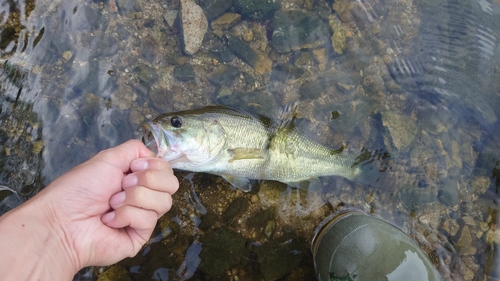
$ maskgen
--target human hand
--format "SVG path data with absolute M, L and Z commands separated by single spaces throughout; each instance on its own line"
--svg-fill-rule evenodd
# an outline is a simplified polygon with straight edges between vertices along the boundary
M 138 140 L 132 140 L 116 147 L 105 150 L 58 178 L 32 199 L 46 219 L 47 224 L 52 225 L 56 235 L 60 235 L 66 252 L 72 262 L 72 267 L 77 271 L 83 267 L 94 265 L 109 265 L 127 257 L 134 256 L 149 239 L 159 217 L 171 208 L 172 200 L 171 196 L 178 188 L 178 181 L 168 163 L 158 158 Z

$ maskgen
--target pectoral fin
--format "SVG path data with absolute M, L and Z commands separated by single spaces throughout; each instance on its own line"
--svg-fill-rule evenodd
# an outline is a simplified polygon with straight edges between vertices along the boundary
M 240 189 L 245 192 L 247 192 L 251 191 L 252 186 L 249 180 L 249 179 L 241 177 L 236 177 L 229 175 L 224 175 L 223 178 L 234 186 Z
M 232 157 L 229 161 L 230 162 L 237 161 L 235 160 L 252 159 L 263 159 L 264 155 L 261 149 L 255 148 L 249 148 L 240 147 L 236 148 L 227 150 L 231 153 Z

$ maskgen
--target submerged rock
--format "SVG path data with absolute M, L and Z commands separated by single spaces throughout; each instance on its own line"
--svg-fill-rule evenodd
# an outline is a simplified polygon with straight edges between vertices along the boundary
M 210 82 L 214 84 L 219 86 L 223 85 L 229 87 L 233 82 L 234 78 L 238 76 L 240 72 L 238 68 L 231 65 L 221 65 L 215 70 L 207 76 Z
M 249 45 L 239 38 L 229 34 L 224 37 L 230 51 L 237 57 L 254 68 L 257 65 L 258 55 L 256 51 L 252 49 Z
M 255 249 L 255 253 L 257 254 L 260 267 L 260 271 L 265 280 L 276 280 L 284 277 L 290 274 L 295 268 L 304 263 L 305 258 L 310 254 L 309 243 L 302 237 L 297 236 L 293 234 L 289 234 L 273 240 L 262 245 L 262 246 Z
M 316 99 L 320 97 L 323 90 L 323 81 L 319 79 L 315 79 L 317 80 L 308 81 L 301 85 L 299 89 L 299 93 L 302 99 Z
M 267 209 L 262 210 L 254 215 L 254 216 L 249 218 L 246 222 L 248 226 L 257 230 L 256 235 L 257 240 L 264 237 L 264 234 L 268 239 L 272 238 L 276 225 L 275 219 L 276 215 L 276 206 L 272 206 Z
M 249 205 L 248 201 L 243 197 L 238 197 L 232 202 L 231 203 L 225 211 L 223 215 L 224 216 L 224 220 L 229 223 L 233 222 L 236 220 L 248 209 Z
M 201 7 L 195 4 L 194 0 L 181 0 L 181 25 L 183 33 L 184 50 L 186 54 L 192 55 L 196 53 L 202 45 L 203 39 L 207 30 L 208 26 L 208 22 L 206 17 Z
M 210 48 L 209 54 L 213 57 L 219 62 L 224 63 L 231 62 L 235 57 L 233 54 L 227 47 L 223 46 L 214 46 L 211 50 Z
M 312 99 L 319 98 L 322 92 L 323 92 L 330 88 L 335 87 L 339 91 L 343 93 L 347 93 L 353 90 L 360 82 L 360 77 L 356 75 L 350 75 L 346 73 L 338 71 L 329 71 L 324 73 L 324 75 L 320 75 L 316 80 L 308 81 L 302 84 L 299 89 L 299 93 L 304 100 L 308 98 Z
M 327 42 L 330 36 L 329 26 L 314 15 L 310 15 L 304 11 L 298 10 L 289 10 L 287 11 L 278 11 L 273 19 L 271 26 L 273 31 L 271 44 L 276 51 L 281 53 L 308 48 L 315 48 Z
M 156 69 L 146 64 L 139 64 L 136 69 L 138 72 L 138 77 L 141 82 L 149 84 L 156 82 L 156 81 L 159 77 Z
M 438 197 L 439 201 L 450 207 L 454 206 L 459 203 L 460 197 L 460 195 L 457 184 L 455 181 L 447 180 L 449 181 L 446 181 L 438 192 Z
M 212 232 L 208 233 L 202 238 L 203 248 L 200 253 L 201 262 L 198 269 L 211 277 L 216 277 L 223 274 L 232 267 L 247 259 L 249 254 L 247 249 L 245 247 L 246 239 L 240 234 L 226 228 L 219 228 Z
M 271 19 L 280 7 L 280 0 L 234 0 L 234 7 L 237 12 L 241 14 L 244 19 L 261 20 Z
M 305 73 L 305 69 L 289 64 L 281 63 L 276 65 L 275 65 L 272 71 L 271 76 L 271 80 L 282 81 L 284 81 L 288 79 L 294 80 L 299 78 Z
M 423 206 L 424 204 L 428 204 L 437 201 L 437 196 L 436 191 L 432 188 L 420 188 L 416 186 L 409 185 L 407 186 L 401 187 L 399 193 L 401 201 L 404 207 L 408 210 L 417 210 Z
M 200 5 L 203 9 L 208 20 L 212 20 L 222 15 L 227 11 L 233 6 L 233 1 L 231 0 L 200 0 L 199 3 Z
M 407 147 L 412 143 L 415 138 L 417 131 L 417 127 L 414 121 L 409 118 L 409 117 L 392 112 L 382 112 L 381 114 L 383 126 L 387 129 L 387 134 L 384 135 L 384 139 L 388 148 L 390 148 L 391 153 L 399 152 L 403 149 Z
M 351 132 L 358 129 L 361 123 L 366 119 L 368 115 L 372 114 L 373 110 L 371 106 L 371 100 L 366 98 L 364 99 L 357 99 L 350 102 L 345 102 L 341 103 L 333 102 L 322 105 L 318 109 L 316 114 L 317 118 L 324 118 L 324 116 L 329 116 L 328 125 L 334 132 Z
M 177 80 L 182 81 L 189 81 L 194 79 L 195 75 L 194 69 L 193 66 L 189 65 L 190 64 L 187 64 L 183 65 L 175 66 L 173 71 L 173 75 Z
M 266 73 L 270 71 L 272 66 L 272 61 L 268 57 L 261 53 L 254 50 L 245 42 L 239 38 L 229 34 L 224 37 L 230 51 L 237 57 L 254 68 L 258 74 L 262 74 Z
M 335 52 L 340 55 L 343 54 L 346 48 L 346 33 L 343 27 L 343 25 L 339 18 L 333 15 L 329 15 L 329 25 L 330 27 L 333 31 L 333 35 L 331 36 L 332 46 Z
M 117 0 L 116 3 L 118 7 L 118 11 L 121 13 L 128 14 L 135 12 L 139 12 L 143 10 L 143 5 L 141 0 Z
M 266 92 L 258 91 L 253 91 L 249 92 L 235 92 L 228 96 L 224 96 L 216 100 L 218 103 L 226 106 L 260 114 L 267 116 L 273 116 L 279 108 L 275 98 L 270 94 Z
M 462 229 L 459 240 L 457 242 L 458 250 L 461 255 L 473 255 L 476 253 L 476 249 L 473 245 L 472 236 L 469 229 L 469 226 L 465 225 Z
M 217 30 L 228 29 L 232 27 L 238 23 L 241 19 L 241 15 L 240 15 L 236 13 L 225 13 L 225 14 L 218 18 L 213 21 L 212 20 L 211 26 L 213 30 Z

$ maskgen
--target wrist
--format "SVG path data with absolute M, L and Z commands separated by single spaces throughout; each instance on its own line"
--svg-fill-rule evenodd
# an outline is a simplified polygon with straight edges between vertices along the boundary
M 79 269 L 70 250 L 70 246 L 65 235 L 58 222 L 53 220 L 50 213 L 45 210 L 47 206 L 41 206 L 34 197 L 33 199 L 0 217 L 0 251 L 2 254 L 0 257 L 0 272 L 7 272 L 6 280 L 71 280 Z

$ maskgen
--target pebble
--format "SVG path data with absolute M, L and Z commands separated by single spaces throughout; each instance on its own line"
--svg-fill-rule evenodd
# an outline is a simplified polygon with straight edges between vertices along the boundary
M 33 143 L 33 153 L 36 154 L 40 153 L 44 147 L 45 146 L 45 142 L 42 140 L 38 140 Z
M 242 38 L 245 42 L 249 43 L 253 41 L 254 35 L 253 36 L 253 31 L 249 29 L 250 30 L 247 30 L 243 33 Z
M 70 51 L 66 51 L 64 52 L 63 52 L 62 56 L 65 61 L 69 61 L 70 60 L 72 56 L 72 52 Z
M 489 244 L 495 243 L 496 244 L 500 244 L 500 229 L 492 230 L 490 228 L 486 234 L 486 242 Z
M 187 63 L 188 59 L 188 57 L 184 56 L 180 56 L 176 58 L 175 63 L 180 66 L 182 66 Z
M 477 177 L 472 179 L 471 184 L 471 188 L 473 193 L 477 195 L 481 195 L 484 194 L 490 185 L 490 178 L 488 177 L 482 176 L 484 177 Z
M 222 84 L 217 92 L 217 99 L 218 99 L 230 96 L 232 94 L 232 90 L 230 88 L 223 85 Z
M 459 229 L 459 227 L 458 223 L 454 220 L 450 218 L 446 220 L 445 220 L 442 225 L 441 227 L 448 233 L 452 236 L 455 236 L 457 233 Z
M 475 225 L 475 221 L 473 217 L 471 216 L 465 216 L 461 218 L 463 219 L 462 220 L 466 225 L 473 226 Z
M 208 22 L 206 17 L 201 7 L 196 4 L 193 0 L 181 0 L 181 24 L 182 28 L 184 44 L 184 50 L 186 54 L 192 55 L 196 53 L 200 48 L 203 42 L 204 37 L 208 27 Z

